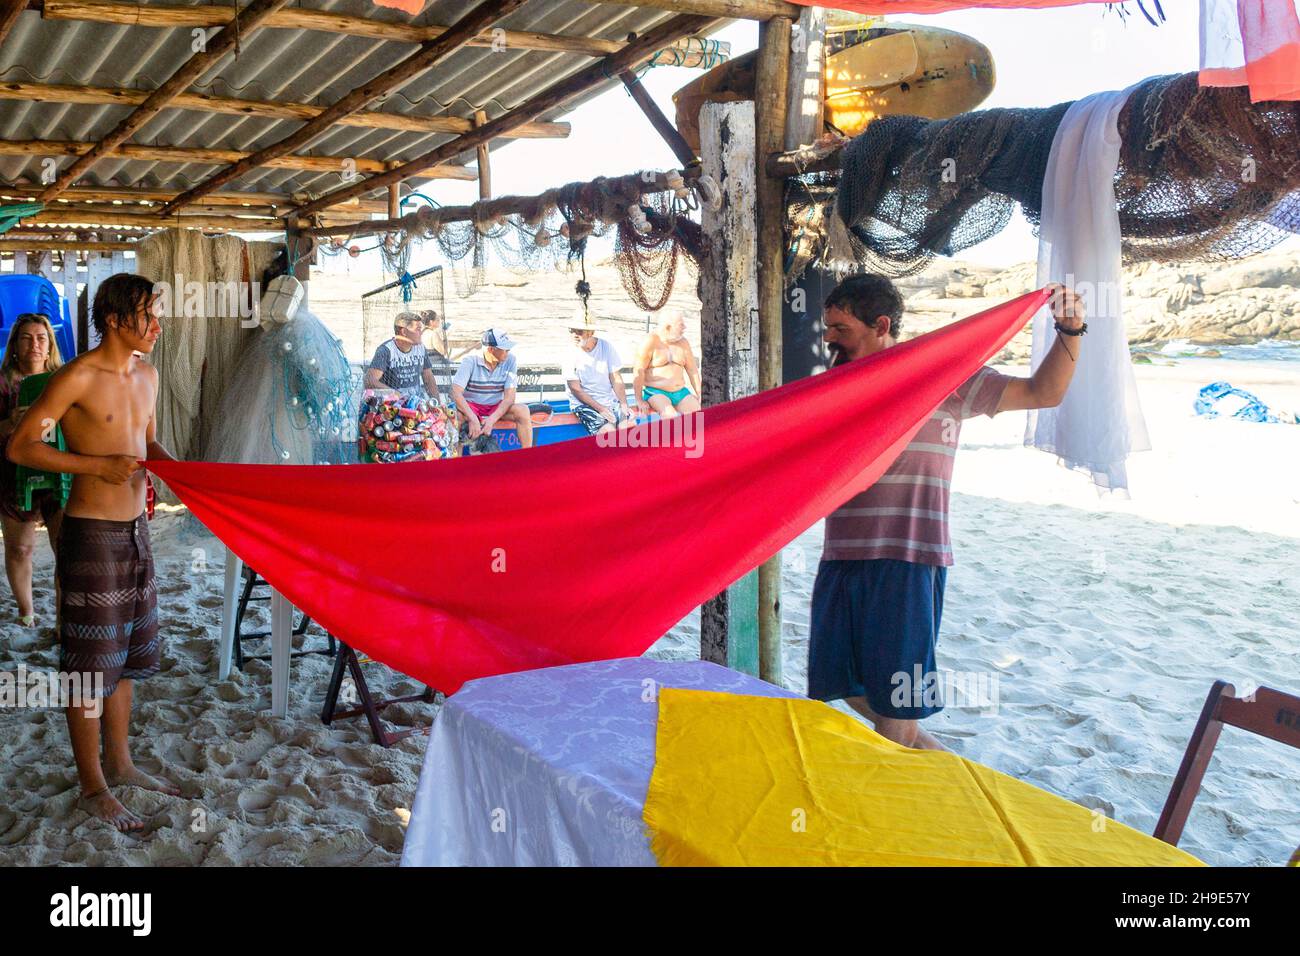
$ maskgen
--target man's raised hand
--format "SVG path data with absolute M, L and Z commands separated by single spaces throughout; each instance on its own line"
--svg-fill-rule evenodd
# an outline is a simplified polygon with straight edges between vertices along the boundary
M 1076 330 L 1082 327 L 1086 315 L 1086 311 L 1081 298 L 1077 293 L 1065 286 L 1057 283 L 1048 286 L 1052 293 L 1049 303 L 1053 316 L 1057 323 L 1067 329 Z

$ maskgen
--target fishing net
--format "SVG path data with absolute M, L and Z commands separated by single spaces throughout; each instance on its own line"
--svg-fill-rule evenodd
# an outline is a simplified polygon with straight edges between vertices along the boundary
M 879 118 L 843 149 L 840 172 L 795 177 L 787 188 L 790 236 L 786 275 L 793 280 L 813 261 L 843 271 L 846 265 L 898 277 L 918 273 L 937 255 L 954 255 L 996 234 L 1008 224 L 1016 204 L 1035 227 L 1041 211 L 1043 178 L 1055 133 L 1071 103 L 1039 109 L 991 109 L 939 121 L 904 116 Z M 1251 102 L 1245 88 L 1200 88 L 1195 73 L 1149 78 L 1134 91 L 1117 120 L 1122 144 L 1115 186 L 1125 258 L 1129 261 L 1239 258 L 1268 248 L 1300 228 L 1300 102 Z
M 1037 222 L 1042 199 L 1042 181 L 1053 137 L 1069 103 L 1043 109 L 992 109 L 967 114 L 948 120 L 929 120 L 912 116 L 889 116 L 873 122 L 843 149 L 836 210 L 861 248 L 863 264 L 873 271 L 901 277 L 924 269 L 936 255 L 954 255 L 999 233 L 1008 223 L 1018 202 L 1031 222 Z
M 589 239 L 613 236 L 620 274 L 628 294 L 647 312 L 662 307 L 670 295 L 684 256 L 690 268 L 696 267 L 705 247 L 701 230 L 690 214 L 698 208 L 697 183 L 686 184 L 680 173 L 647 173 L 568 184 L 534 197 L 519 211 L 502 215 L 491 211 L 503 201 L 483 201 L 467 209 L 423 206 L 402 217 L 401 228 L 383 239 L 386 257 L 404 253 L 409 258 L 411 245 L 434 242 L 447 264 L 458 296 L 469 297 L 483 285 L 487 270 L 495 263 L 517 274 L 569 269 L 583 262 Z M 335 240 L 333 249 L 342 251 L 347 240 Z
M 444 275 L 442 267 L 436 266 L 413 274 L 403 272 L 395 279 L 361 296 L 362 316 L 362 353 L 367 362 L 380 344 L 394 336 L 394 320 L 400 315 L 413 314 L 426 324 L 421 339 L 426 347 L 445 356 L 448 352 L 447 333 L 444 302 Z
M 1125 256 L 1130 260 L 1179 261 L 1190 259 L 1235 259 L 1265 250 L 1300 230 L 1300 101 L 1251 103 L 1245 87 L 1201 88 L 1194 73 L 1148 79 L 1134 91 L 1119 118 L 1122 145 L 1115 189 Z
M 341 464 L 356 461 L 356 412 L 361 394 L 340 342 L 311 311 L 301 306 L 292 320 L 258 332 L 245 349 L 224 392 L 203 457 L 208 461 L 254 464 Z

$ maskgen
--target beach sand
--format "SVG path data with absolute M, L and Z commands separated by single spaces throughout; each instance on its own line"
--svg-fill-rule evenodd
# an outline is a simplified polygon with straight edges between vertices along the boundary
M 1225 377 L 1274 403 L 1300 409 L 1300 369 L 1206 359 L 1137 369 L 1154 449 L 1131 459 L 1132 500 L 1098 497 L 1085 478 L 1022 446 L 1023 414 L 967 423 L 956 468 L 951 525 L 958 562 L 949 577 L 939 667 L 980 677 L 997 691 L 993 712 L 951 707 L 926 725 L 953 750 L 1150 833 L 1205 696 L 1215 678 L 1300 692 L 1298 543 L 1300 427 L 1196 419 L 1190 405 L 1199 385 Z M 162 673 L 138 685 L 133 751 L 148 772 L 169 764 L 181 798 L 125 790 L 123 801 L 148 822 L 146 837 L 121 836 L 76 808 L 78 790 L 63 718 L 57 711 L 0 710 L 0 864 L 396 864 L 425 746 L 418 736 L 387 750 L 374 745 L 362 720 L 321 725 L 319 713 L 332 661 L 315 655 L 294 661 L 290 719 L 269 718 L 270 674 L 262 661 L 218 684 L 214 662 L 220 611 L 222 548 L 183 510 L 171 508 L 153 521 L 165 648 Z M 1181 845 L 1210 864 L 1282 864 L 1300 835 L 1295 786 L 1300 777 L 1300 753 L 1229 728 L 1224 732 Z M 785 683 L 797 691 L 805 688 L 808 603 L 822 540 L 820 522 L 784 550 Z M 57 666 L 53 629 L 22 630 L 9 612 L 0 628 L 0 670 Z M 652 648 L 655 657 L 698 657 L 698 613 L 690 615 Z M 46 625 L 53 623 L 50 552 L 42 545 L 37 555 L 37 611 Z M 372 683 L 383 693 L 416 693 L 418 683 L 369 664 Z M 416 703 L 387 712 L 394 725 L 427 726 L 437 708 Z

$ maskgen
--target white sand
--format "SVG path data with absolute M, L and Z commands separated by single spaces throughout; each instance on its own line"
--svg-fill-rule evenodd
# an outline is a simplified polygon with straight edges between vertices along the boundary
M 1300 691 L 1297 648 L 1300 428 L 1197 420 L 1189 409 L 1197 386 L 1226 377 L 1279 405 L 1300 407 L 1300 372 L 1198 359 L 1167 368 L 1139 367 L 1141 391 L 1157 450 L 1133 459 L 1131 502 L 1097 498 L 1086 479 L 1021 446 L 1023 415 L 968 423 L 956 471 L 952 529 L 959 560 L 949 579 L 939 666 L 965 673 L 998 676 L 997 713 L 949 709 L 927 725 L 956 751 L 1150 832 L 1208 688 L 1215 678 Z M 331 661 L 305 657 L 294 663 L 290 720 L 269 719 L 269 669 L 262 662 L 218 685 L 214 663 L 221 595 L 221 547 L 181 511 L 154 520 L 165 650 L 162 674 L 139 684 L 133 750 L 146 771 L 170 764 L 181 799 L 126 790 L 123 801 L 147 820 L 149 836 L 127 838 L 90 819 L 75 807 L 78 790 L 62 715 L 51 711 L 0 711 L 0 864 L 395 864 L 423 753 L 421 737 L 381 750 L 358 719 L 323 727 L 318 716 Z M 1229 729 L 1225 732 L 1181 845 L 1213 864 L 1280 864 L 1290 854 L 1300 826 L 1294 787 L 1300 776 L 1300 753 Z M 804 689 L 809 597 L 820 547 L 820 524 L 786 549 L 786 683 Z M 0 670 L 55 665 L 58 656 L 49 626 L 35 636 L 8 622 L 0 626 Z M 693 614 L 653 647 L 655 656 L 689 658 L 698 655 L 698 615 Z M 45 546 L 37 553 L 38 613 L 52 623 L 51 556 Z M 413 694 L 419 685 L 373 664 L 367 668 L 382 691 Z M 395 724 L 426 725 L 436 708 L 411 704 L 388 714 Z

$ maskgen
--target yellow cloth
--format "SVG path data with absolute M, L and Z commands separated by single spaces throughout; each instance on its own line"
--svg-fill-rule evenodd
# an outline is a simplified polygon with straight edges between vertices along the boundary
M 757 697 L 665 688 L 660 692 L 655 765 L 643 813 L 660 865 L 779 866 L 812 865 L 939 866 L 958 865 L 1141 866 L 1203 865 L 1189 854 L 1062 798 L 950 753 L 907 749 L 882 737 L 862 723 L 816 700 Z

